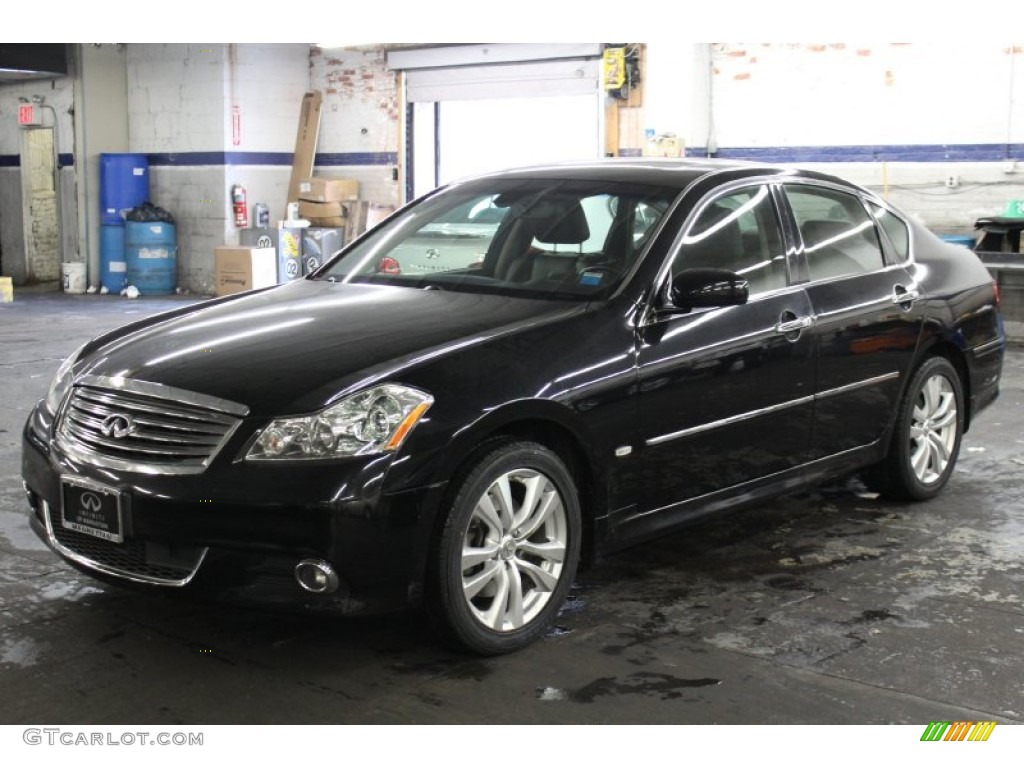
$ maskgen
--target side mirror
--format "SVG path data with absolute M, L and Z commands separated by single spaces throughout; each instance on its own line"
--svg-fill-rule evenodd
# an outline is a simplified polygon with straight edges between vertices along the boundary
M 746 303 L 749 295 L 749 282 L 741 276 L 728 270 L 708 268 L 686 269 L 673 277 L 666 292 L 662 308 L 667 311 L 688 312 L 696 308 L 711 308 L 742 305 Z

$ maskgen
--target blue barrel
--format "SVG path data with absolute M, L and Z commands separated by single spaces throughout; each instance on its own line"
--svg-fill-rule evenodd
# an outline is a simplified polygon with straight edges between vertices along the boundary
M 149 169 L 146 155 L 130 153 L 101 153 L 100 158 L 100 188 L 101 224 L 113 225 L 123 223 L 125 212 L 149 200 Z
M 976 242 L 976 237 L 957 235 L 941 235 L 940 238 L 944 241 L 951 244 L 958 245 L 971 249 L 975 248 Z
M 101 276 L 100 283 L 108 292 L 118 294 L 126 286 L 127 276 L 127 266 L 125 254 L 125 225 L 121 223 L 116 225 L 100 225 L 100 254 Z
M 163 222 L 141 222 L 125 221 L 125 248 L 128 283 L 135 286 L 144 295 L 155 295 L 173 293 L 177 284 L 177 253 L 175 225 Z

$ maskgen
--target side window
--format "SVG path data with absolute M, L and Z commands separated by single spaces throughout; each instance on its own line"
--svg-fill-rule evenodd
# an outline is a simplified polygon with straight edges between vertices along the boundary
M 708 267 L 730 270 L 749 280 L 751 295 L 777 289 L 787 286 L 786 257 L 777 217 L 768 186 L 758 186 L 735 192 L 716 199 L 706 206 L 693 224 L 673 265 L 673 276 L 686 269 Z
M 900 262 L 906 261 L 909 257 L 909 228 L 905 222 L 887 209 L 874 203 L 869 203 L 872 214 L 884 230 L 894 249 L 897 257 Z
M 785 190 L 804 243 L 804 251 L 811 280 L 818 280 L 859 274 L 881 269 L 884 265 L 884 259 L 874 222 L 857 196 L 834 190 L 811 186 L 787 185 Z

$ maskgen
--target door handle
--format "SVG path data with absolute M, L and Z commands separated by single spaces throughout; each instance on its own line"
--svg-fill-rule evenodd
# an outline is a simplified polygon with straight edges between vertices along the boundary
M 893 287 L 892 303 L 899 305 L 912 305 L 915 301 L 919 299 L 921 295 L 919 290 L 915 289 L 907 289 L 903 286 L 898 284 Z
M 782 319 L 776 324 L 774 329 L 777 334 L 789 334 L 799 332 L 812 326 L 814 321 L 813 317 L 806 316 L 783 321 Z M 791 315 L 793 313 L 783 313 L 787 314 Z

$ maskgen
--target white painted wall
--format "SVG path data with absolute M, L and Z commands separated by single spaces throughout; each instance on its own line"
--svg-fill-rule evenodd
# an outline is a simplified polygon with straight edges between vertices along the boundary
M 309 48 L 301 44 L 259 45 L 237 44 L 132 44 L 128 46 L 129 152 L 183 156 L 151 167 L 151 194 L 154 203 L 172 212 L 177 222 L 179 286 L 195 292 L 212 293 L 215 247 L 239 242 L 231 211 L 230 189 L 237 182 L 246 187 L 250 210 L 257 201 L 270 205 L 272 221 L 283 217 L 291 164 L 256 165 L 243 154 L 240 164 L 224 164 L 199 157 L 190 165 L 186 153 L 289 153 L 293 152 L 302 96 L 309 87 Z M 240 143 L 234 144 L 233 109 L 237 105 L 241 119 Z
M 360 198 L 381 205 L 397 205 L 400 201 L 400 185 L 396 177 L 398 160 L 405 151 L 401 146 L 401 127 L 404 105 L 399 93 L 399 75 L 388 69 L 385 51 L 365 51 L 349 49 L 325 49 L 313 48 L 309 55 L 310 88 L 322 90 L 324 98 L 322 107 L 318 154 L 326 157 L 341 155 L 340 160 L 346 163 L 355 158 L 385 154 L 394 155 L 395 162 L 351 165 L 318 165 L 314 173 L 321 175 L 357 179 L 360 183 Z
M 1008 142 L 1010 116 L 1016 126 L 1016 142 L 1024 141 L 1024 51 L 1016 53 L 1004 43 L 966 42 L 951 43 L 877 44 L 717 44 L 713 46 L 715 118 L 720 146 L 742 147 L 892 144 L 956 144 Z M 1011 82 L 1016 67 L 1016 86 Z
M 1016 145 L 1017 159 L 1024 139 L 1024 46 L 971 41 L 944 44 L 760 44 L 722 43 L 713 45 L 652 43 L 649 47 L 649 72 L 645 118 L 649 127 L 680 125 L 691 154 L 707 146 L 709 137 L 722 156 L 743 156 L 743 150 L 798 148 L 813 151 L 836 147 L 879 145 L 879 159 L 863 162 L 800 163 L 842 176 L 875 189 L 940 233 L 970 234 L 977 217 L 1001 213 L 1009 199 L 1024 198 L 1024 162 L 1015 166 L 1004 160 L 960 162 L 942 159 L 926 162 L 902 162 L 888 158 L 886 152 L 900 145 L 990 145 Z M 685 73 L 682 88 L 672 89 L 673 79 L 663 80 L 662 67 Z M 699 63 L 701 50 L 713 66 L 711 77 Z M 959 186 L 949 189 L 944 183 L 948 175 L 958 176 Z

